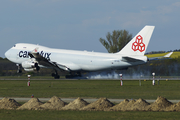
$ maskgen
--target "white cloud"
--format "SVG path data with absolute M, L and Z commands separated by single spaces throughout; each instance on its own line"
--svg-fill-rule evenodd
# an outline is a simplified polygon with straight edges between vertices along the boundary
M 180 2 L 175 2 L 177 3 L 173 3 L 172 5 L 178 7 L 180 7 Z
M 160 5 L 155 8 L 157 9 L 153 9 L 143 10 L 143 9 L 137 12 L 124 12 L 118 13 L 121 15 L 115 14 L 117 15 L 111 18 L 119 22 L 123 28 L 127 28 L 134 27 L 142 26 L 148 24 L 169 24 L 173 18 L 174 20 L 176 16 L 177 17 L 176 13 L 179 11 L 180 2 L 176 2 L 178 3 L 174 3 L 167 5 Z M 143 8 L 145 8 L 144 6 Z

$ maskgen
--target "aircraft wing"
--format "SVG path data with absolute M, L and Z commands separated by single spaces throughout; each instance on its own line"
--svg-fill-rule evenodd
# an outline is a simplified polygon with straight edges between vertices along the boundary
M 172 52 L 169 53 L 164 56 L 158 57 L 156 57 L 148 58 L 149 61 L 156 60 L 171 59 L 170 58 L 170 56 L 174 53 Z
M 40 65 L 42 65 L 46 67 L 50 67 L 54 69 L 62 71 L 62 70 L 65 71 L 69 71 L 71 70 L 67 67 L 63 65 L 62 65 L 50 60 L 51 59 L 48 59 L 40 55 L 37 51 L 36 49 L 34 53 L 34 51 L 28 53 L 28 54 L 31 58 L 35 58 L 36 60 L 39 64 Z

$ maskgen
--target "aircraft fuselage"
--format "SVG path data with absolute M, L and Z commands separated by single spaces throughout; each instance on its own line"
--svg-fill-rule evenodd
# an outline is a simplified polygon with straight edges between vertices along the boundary
M 30 44 L 19 43 L 14 46 L 9 50 L 5 53 L 5 54 L 9 60 L 15 63 L 20 64 L 25 61 L 27 61 L 32 58 L 27 54 L 33 50 L 33 49 L 38 47 L 38 53 L 43 57 L 49 60 L 54 61 L 55 61 L 60 64 L 66 66 L 72 70 L 73 71 L 94 71 L 108 69 L 121 69 L 129 67 L 129 66 L 143 64 L 146 62 L 147 62 L 147 57 L 143 56 L 143 60 L 136 62 L 126 62 L 122 61 L 122 56 L 121 56 L 118 54 L 100 53 L 96 52 L 78 51 L 71 50 L 55 49 L 46 47 L 38 45 Z

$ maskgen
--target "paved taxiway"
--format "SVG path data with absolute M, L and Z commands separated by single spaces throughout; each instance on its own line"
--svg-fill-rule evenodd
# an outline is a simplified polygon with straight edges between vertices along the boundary
M 31 99 L 33 98 L 22 98 L 12 97 L 8 97 L 15 100 L 18 102 L 26 102 L 30 100 Z M 83 98 L 84 100 L 90 103 L 97 101 L 99 99 L 91 98 Z M 61 98 L 61 100 L 65 101 L 63 102 L 68 102 L 68 103 L 73 101 L 77 98 Z M 125 100 L 123 99 L 107 99 L 110 101 L 114 103 L 119 103 Z M 52 98 L 38 98 L 40 101 L 45 102 L 46 102 Z M 173 103 L 176 103 L 180 102 L 180 100 L 168 100 Z M 151 103 L 155 102 L 155 100 L 145 100 L 150 103 Z M 4 98 L 2 97 L 0 97 L 0 100 Z

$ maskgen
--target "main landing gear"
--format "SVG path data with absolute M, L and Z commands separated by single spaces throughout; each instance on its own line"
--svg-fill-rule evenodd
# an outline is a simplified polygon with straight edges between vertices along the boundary
M 76 79 L 83 76 L 81 74 L 80 72 L 71 72 L 70 75 L 66 75 L 66 77 L 65 75 L 66 79 L 72 79 L 76 78 Z M 57 74 L 59 73 L 55 70 L 55 73 L 52 73 L 52 77 L 56 78 L 54 79 L 59 79 L 61 77 Z
M 56 78 L 54 79 L 59 79 L 61 77 L 59 76 L 57 71 L 54 72 L 56 73 L 52 73 L 52 77 Z
M 66 75 L 67 80 L 68 79 L 72 79 L 80 77 L 82 77 L 81 73 L 79 72 L 75 73 L 70 73 L 70 75 Z

